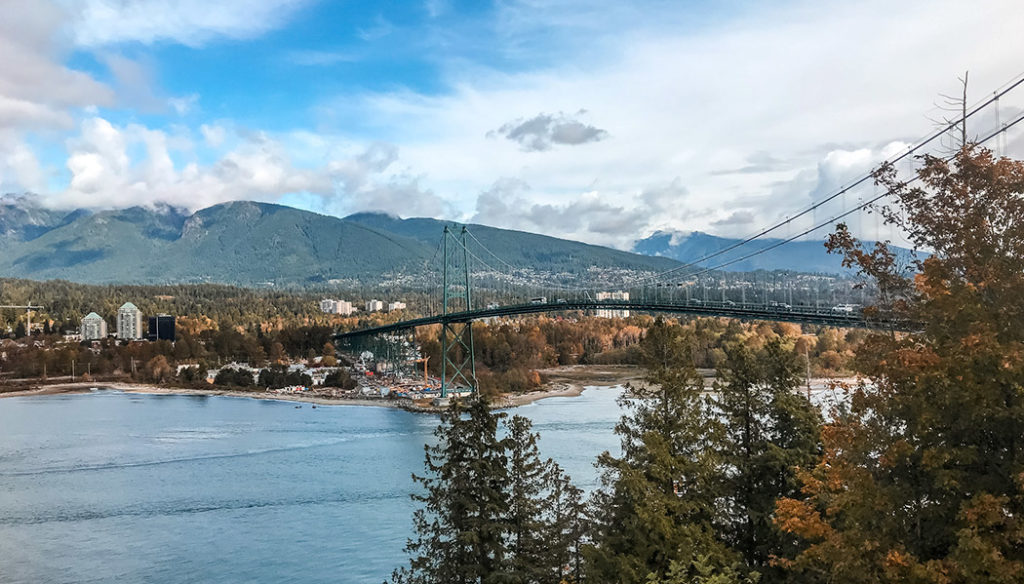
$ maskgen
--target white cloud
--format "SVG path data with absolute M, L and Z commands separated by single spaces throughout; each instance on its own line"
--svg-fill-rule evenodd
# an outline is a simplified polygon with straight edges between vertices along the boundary
M 58 41 L 58 32 L 66 15 L 55 6 L 45 1 L 29 0 L 4 0 L 3 16 L 0 20 L 0 53 L 3 57 L 3 63 L 0 67 L 0 128 L 36 129 L 47 128 L 67 128 L 73 124 L 68 109 L 96 105 L 110 105 L 113 101 L 112 91 L 86 74 L 66 67 L 57 61 L 62 49 Z
M 225 139 L 226 131 L 224 127 L 216 124 L 204 124 L 200 126 L 200 131 L 207 145 L 213 148 L 219 148 L 223 143 Z
M 438 216 L 452 213 L 442 199 L 420 183 L 423 179 L 396 165 L 399 150 L 392 144 L 376 143 L 355 154 L 337 154 L 321 165 L 305 166 L 293 155 L 287 145 L 302 142 L 307 136 L 272 136 L 262 132 L 240 132 L 241 141 L 210 164 L 203 165 L 194 159 L 176 164 L 175 157 L 191 157 L 195 146 L 191 138 L 172 135 L 136 124 L 117 126 L 99 116 L 82 121 L 79 134 L 67 142 L 69 154 L 66 165 L 71 177 L 68 189 L 42 196 L 43 204 L 61 208 L 115 208 L 136 205 L 168 205 L 194 210 L 230 200 L 256 200 L 261 201 L 300 200 L 315 210 L 340 214 L 369 210 L 380 210 L 405 216 L 416 215 Z M 209 147 L 224 144 L 226 131 L 223 126 L 203 126 L 200 133 Z
M 147 44 L 162 42 L 173 42 L 196 47 L 218 38 L 241 39 L 252 38 L 281 26 L 300 9 L 309 4 L 311 0 L 221 0 L 214 2 L 203 0 L 119 0 L 115 2 L 108 0 L 71 0 L 76 12 L 76 21 L 73 27 L 74 42 L 82 47 L 93 48 L 121 43 L 136 42 Z
M 42 192 L 46 187 L 45 175 L 33 151 L 23 144 L 16 143 L 5 148 L 0 147 L 4 154 L 0 159 L 0 189 L 21 190 L 35 192 Z
M 769 6 L 747 3 L 698 14 L 673 2 L 502 1 L 492 22 L 453 23 L 458 34 L 435 33 L 456 20 L 443 2 L 426 1 L 422 10 L 440 20 L 417 45 L 444 72 L 427 94 L 405 88 L 372 94 L 356 89 L 319 103 L 314 127 L 269 133 L 241 129 L 228 120 L 202 119 L 194 95 L 168 97 L 153 89 L 154 70 L 144 58 L 126 60 L 113 45 L 174 42 L 196 47 L 220 38 L 250 38 L 283 25 L 311 0 L 223 1 L 65 0 L 66 12 L 39 0 L 5 0 L 15 17 L 0 22 L 0 186 L 45 184 L 53 174 L 27 147 L 27 132 L 58 132 L 79 126 L 79 135 L 66 141 L 69 188 L 49 196 L 51 204 L 102 206 L 163 202 L 193 208 L 232 199 L 293 200 L 332 214 L 377 209 L 404 215 L 444 215 L 620 246 L 658 229 L 740 235 L 791 214 L 858 176 L 899 145 L 929 133 L 928 103 L 956 89 L 956 75 L 970 69 L 971 95 L 983 96 L 1017 72 L 1024 41 L 1017 28 L 1024 9 L 1016 0 L 868 2 L 789 0 Z M 110 124 L 106 108 L 147 103 L 202 125 L 182 129 Z M 107 55 L 116 90 L 62 64 L 73 46 Z M 288 62 L 311 66 L 337 64 L 350 55 L 315 47 L 282 55 Z M 382 18 L 363 34 L 373 47 L 418 33 Z M 784 236 L 872 194 L 870 185 L 790 226 Z M 1003 114 L 1024 105 L 1022 93 L 1003 100 Z M 593 124 L 574 115 L 538 112 L 578 112 L 581 107 L 593 112 Z M 486 137 L 497 128 L 522 147 Z M 980 133 L 995 123 L 990 116 L 971 125 Z M 1024 149 L 1022 139 L 1010 138 L 1009 149 Z
M 607 131 L 582 122 L 577 118 L 587 113 L 582 110 L 573 115 L 568 115 L 563 113 L 553 114 L 542 113 L 528 119 L 520 118 L 502 125 L 498 130 L 488 131 L 488 136 L 500 135 L 519 144 L 524 151 L 547 151 L 554 145 L 577 145 L 604 140 L 608 135 Z
M 1024 40 L 1016 24 L 1024 9 L 1014 0 L 992 0 L 967 5 L 956 1 L 891 3 L 880 0 L 858 3 L 794 1 L 781 5 L 724 8 L 717 22 L 676 28 L 687 12 L 674 3 L 655 3 L 649 13 L 620 6 L 611 17 L 572 2 L 550 12 L 541 2 L 511 2 L 494 43 L 506 43 L 512 53 L 536 41 L 529 53 L 546 65 L 507 73 L 453 58 L 449 73 L 450 91 L 436 96 L 404 91 L 344 96 L 323 106 L 338 119 L 368 118 L 378 137 L 401 145 L 403 163 L 425 174 L 424 184 L 448 194 L 456 208 L 501 226 L 533 228 L 557 235 L 569 233 L 595 243 L 641 237 L 658 228 L 715 231 L 724 235 L 748 234 L 754 227 L 785 217 L 870 168 L 884 143 L 915 140 L 933 129 L 925 116 L 938 93 L 955 89 L 957 75 L 970 68 L 973 95 L 981 97 L 1020 71 L 1015 55 L 1024 54 Z M 533 221 L 513 207 L 505 214 L 477 201 L 478 193 L 489 193 L 497 176 L 531 185 L 531 191 L 517 193 L 526 209 L 545 209 L 573 224 L 561 211 L 579 208 L 580 193 L 596 193 L 596 201 L 629 215 L 645 185 L 685 183 L 668 212 L 648 212 L 645 221 L 623 221 L 620 227 L 636 231 L 611 238 L 600 221 L 569 231 L 557 222 Z M 581 107 L 600 114 L 599 127 L 612 129 L 615 137 L 578 148 L 552 148 L 540 157 L 485 138 L 489 131 L 539 112 L 575 111 Z M 586 48 L 559 52 L 565 34 L 580 39 Z M 1003 109 L 1024 104 L 1024 90 L 1002 102 Z M 850 206 L 867 193 L 857 191 L 843 200 Z M 591 57 L 589 37 L 604 48 Z
M 648 214 L 646 209 L 634 206 L 629 207 L 609 202 L 609 198 L 593 191 L 580 194 L 573 201 L 562 204 L 541 203 L 533 202 L 522 194 L 530 188 L 524 183 L 514 179 L 504 179 L 498 181 L 477 197 L 476 212 L 471 221 L 529 231 L 555 234 L 568 239 L 583 238 L 596 243 L 621 246 L 628 243 L 629 236 L 646 226 Z

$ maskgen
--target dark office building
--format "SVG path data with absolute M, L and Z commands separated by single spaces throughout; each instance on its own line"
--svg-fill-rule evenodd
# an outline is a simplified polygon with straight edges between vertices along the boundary
M 175 317 L 170 315 L 162 314 L 149 317 L 148 341 L 164 340 L 175 341 Z

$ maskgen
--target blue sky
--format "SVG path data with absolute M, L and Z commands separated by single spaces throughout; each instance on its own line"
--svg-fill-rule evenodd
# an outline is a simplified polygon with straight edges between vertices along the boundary
M 0 193 L 36 193 L 40 204 L 60 208 L 168 205 L 196 209 L 238 198 L 276 202 L 340 216 L 364 210 L 468 220 L 624 247 L 658 229 L 742 235 L 800 209 L 933 129 L 940 94 L 957 92 L 957 76 L 970 69 L 972 102 L 1021 72 L 1024 37 L 1017 28 L 1024 11 L 1016 0 L 861 2 L 779 0 L 775 2 L 542 0 L 359 2 L 352 0 L 5 0 L 0 35 L 0 142 Z M 1024 106 L 1024 97 L 1010 96 L 1000 104 L 1004 120 Z M 1024 149 L 1015 135 L 1004 146 L 1010 154 Z M 978 134 L 995 124 L 992 116 L 977 123 Z

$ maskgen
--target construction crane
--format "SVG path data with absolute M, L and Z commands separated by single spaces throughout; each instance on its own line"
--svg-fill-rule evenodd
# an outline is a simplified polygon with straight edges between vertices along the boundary
M 424 384 L 429 384 L 428 372 L 427 367 L 430 358 L 428 355 L 427 357 L 413 360 L 416 363 L 423 362 Z
M 26 309 L 26 334 L 31 336 L 31 314 L 33 310 L 39 310 L 45 307 L 32 305 L 31 300 L 29 305 L 0 305 L 1 308 Z

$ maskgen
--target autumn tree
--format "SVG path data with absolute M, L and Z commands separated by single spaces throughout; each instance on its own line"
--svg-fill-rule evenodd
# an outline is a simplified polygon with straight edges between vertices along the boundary
M 823 430 L 824 455 L 817 467 L 802 477 L 807 499 L 783 499 L 778 506 L 778 524 L 786 531 L 811 543 L 803 553 L 778 561 L 798 573 L 835 582 L 1007 583 L 1024 581 L 1024 287 L 1024 163 L 995 156 L 984 148 L 967 145 L 950 159 L 925 156 L 915 182 L 901 180 L 889 164 L 876 173 L 877 183 L 891 191 L 896 203 L 881 210 L 887 221 L 904 230 L 917 249 L 931 255 L 917 262 L 911 278 L 894 252 L 882 243 L 866 250 L 842 225 L 830 239 L 829 248 L 844 254 L 845 262 L 876 282 L 882 299 L 876 311 L 910 324 L 915 333 L 872 334 L 857 351 L 856 366 L 868 379 L 853 391 L 848 408 Z
M 171 377 L 173 373 L 173 369 L 168 362 L 167 358 L 163 355 L 157 355 L 148 361 L 145 368 L 146 373 L 151 380 L 161 383 Z

